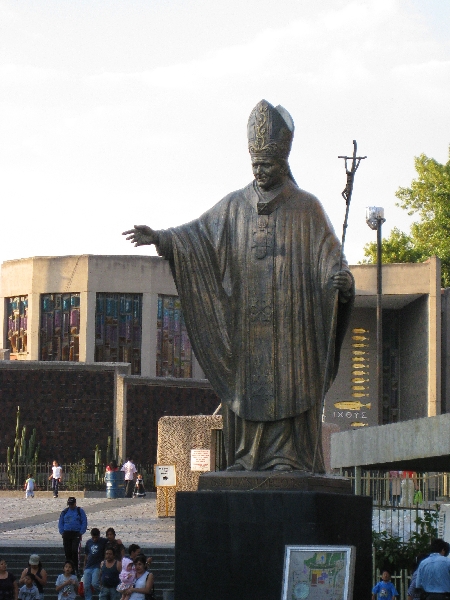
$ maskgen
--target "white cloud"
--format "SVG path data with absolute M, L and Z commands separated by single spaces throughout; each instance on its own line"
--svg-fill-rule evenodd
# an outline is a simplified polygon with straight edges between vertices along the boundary
M 414 177 L 413 156 L 423 151 L 445 160 L 448 144 L 448 108 L 450 89 L 448 46 L 428 29 L 424 18 L 402 0 L 317 0 L 313 3 L 283 0 L 276 4 L 271 0 L 224 0 L 217 9 L 222 19 L 213 19 L 214 3 L 196 0 L 182 6 L 183 17 L 190 16 L 188 32 L 174 0 L 164 0 L 164 27 L 160 27 L 158 7 L 143 4 L 135 15 L 123 8 L 122 1 L 110 0 L 91 9 L 89 1 L 51 14 L 59 0 L 41 0 L 46 10 L 31 2 L 32 18 L 18 4 L 8 19 L 7 40 L 0 49 L 0 157 L 6 173 L 2 180 L 2 196 L 17 201 L 28 218 L 22 239 L 35 241 L 33 230 L 37 225 L 48 242 L 45 253 L 63 253 L 51 236 L 60 212 L 36 207 L 61 206 L 61 200 L 75 202 L 80 215 L 86 210 L 90 216 L 72 238 L 71 252 L 92 250 L 85 242 L 108 208 L 118 221 L 125 210 L 131 221 L 150 219 L 156 226 L 166 227 L 196 216 L 230 190 L 246 184 L 251 175 L 246 151 L 245 126 L 249 111 L 260 98 L 284 105 L 292 113 L 297 129 L 292 158 L 294 173 L 301 185 L 320 196 L 339 231 L 343 217 L 340 196 L 346 177 L 336 155 L 351 152 L 351 140 L 357 138 L 360 151 L 369 155 L 358 173 L 348 235 L 348 248 L 354 257 L 370 234 L 361 232 L 365 204 L 384 204 L 389 218 L 384 231 L 394 224 L 394 190 Z M 131 251 L 116 234 L 117 223 L 102 234 L 103 251 L 113 253 Z M 14 240 L 4 224 L 4 246 L 14 253 Z M 127 24 L 122 27 L 114 12 L 120 6 Z M 40 249 L 20 249 L 23 255 L 40 253 Z M 98 19 L 110 7 L 104 21 Z

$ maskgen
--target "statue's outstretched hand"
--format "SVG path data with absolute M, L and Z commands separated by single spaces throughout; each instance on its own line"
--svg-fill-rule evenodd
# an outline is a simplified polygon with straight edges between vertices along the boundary
M 149 245 L 158 243 L 159 237 L 156 231 L 145 225 L 135 225 L 133 229 L 123 232 L 122 235 L 128 236 L 126 239 L 131 241 L 136 246 Z

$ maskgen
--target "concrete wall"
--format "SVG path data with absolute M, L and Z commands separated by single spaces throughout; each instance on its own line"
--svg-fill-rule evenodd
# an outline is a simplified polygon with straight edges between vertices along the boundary
M 123 444 L 123 459 L 130 456 L 135 457 L 139 455 L 146 457 L 146 461 L 156 461 L 157 449 L 157 427 L 159 419 L 165 416 L 178 416 L 211 415 L 221 402 L 207 380 L 202 381 L 185 379 L 165 378 L 149 378 L 134 376 L 128 376 L 124 378 L 126 387 L 126 402 L 124 408 L 126 416 L 126 448 Z
M 400 312 L 400 409 L 399 420 L 404 421 L 428 416 L 428 403 L 429 371 L 428 367 L 429 345 L 428 325 L 429 303 L 429 296 L 423 296 L 405 307 Z
M 166 508 L 169 516 L 175 516 L 175 505 L 176 491 L 197 491 L 200 472 L 191 470 L 191 449 L 206 449 L 212 451 L 212 429 L 222 429 L 222 416 L 204 416 L 164 417 L 159 420 L 158 435 L 158 447 L 157 464 L 164 465 L 176 465 L 176 488 L 157 488 L 157 515 L 161 517 L 166 516 Z
M 383 264 L 382 270 L 383 290 L 383 295 L 398 295 L 403 296 L 413 294 L 411 295 L 429 294 L 431 290 L 436 295 L 436 283 L 440 287 L 440 260 L 436 257 L 432 257 L 423 263 Z M 377 285 L 377 269 L 376 265 L 352 265 L 350 268 L 356 280 L 356 296 L 371 296 L 376 295 Z
M 115 381 L 118 373 L 126 374 L 129 370 L 129 365 L 99 363 L 95 365 L 86 365 L 81 363 L 18 361 L 1 361 L 0 366 L 0 397 L 2 417 L 0 421 L 0 462 L 6 461 L 6 448 L 14 446 L 16 415 L 18 405 L 21 412 L 21 428 L 24 424 L 27 429 L 27 441 L 33 429 L 36 428 L 37 441 L 40 445 L 39 461 L 50 461 L 57 459 L 61 462 L 73 462 L 83 458 L 93 463 L 96 443 L 106 452 L 107 438 L 112 435 L 115 394 Z
M 441 341 L 442 345 L 441 352 L 442 356 L 441 365 L 441 414 L 450 412 L 450 288 L 441 291 Z
M 120 439 L 120 459 L 130 455 L 139 463 L 155 463 L 157 451 L 157 429 L 159 419 L 164 416 L 212 414 L 219 404 L 218 398 L 207 381 L 139 377 L 129 375 L 130 365 L 121 363 L 98 363 L 90 365 L 80 363 L 25 361 L 0 361 L 0 401 L 2 418 L 0 422 L 0 462 L 6 461 L 6 448 L 14 445 L 17 405 L 21 411 L 21 426 L 27 426 L 27 440 L 34 427 L 37 431 L 37 441 L 40 445 L 39 461 L 50 461 L 71 462 L 84 458 L 91 464 L 94 459 L 94 450 L 97 443 L 105 456 L 108 436 Z
M 450 471 L 450 414 L 424 418 L 355 431 L 348 431 L 333 434 L 331 440 L 331 468 L 343 468 L 355 466 L 363 466 L 367 469 L 401 469 L 419 471 Z

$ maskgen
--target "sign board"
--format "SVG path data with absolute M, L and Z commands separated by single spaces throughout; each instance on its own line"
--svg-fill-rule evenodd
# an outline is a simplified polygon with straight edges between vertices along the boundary
M 283 581 L 282 600 L 342 600 L 352 600 L 354 574 L 355 547 L 351 546 L 285 546 L 285 555 Z
M 447 543 L 450 538 L 450 504 L 441 504 L 439 509 L 438 530 L 438 535 L 440 539 L 444 539 Z
M 155 487 L 176 487 L 176 472 L 175 465 L 166 465 L 168 466 L 160 465 L 154 465 Z
M 204 472 L 206 471 L 210 471 L 210 449 L 191 449 L 191 471 L 200 471 Z

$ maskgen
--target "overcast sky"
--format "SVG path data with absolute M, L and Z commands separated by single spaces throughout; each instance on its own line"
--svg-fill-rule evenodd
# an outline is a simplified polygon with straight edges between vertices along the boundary
M 368 156 L 357 173 L 345 251 L 351 264 L 363 259 L 363 244 L 376 238 L 365 222 L 365 205 L 384 205 L 387 221 L 383 231 L 387 235 L 392 226 L 408 229 L 407 216 L 395 206 L 395 189 L 409 184 L 415 175 L 413 158 L 422 153 L 446 163 L 450 138 L 450 2 L 446 0 L 172 0 L 0 0 L 0 188 L 2 207 L 0 261 L 31 256 L 77 254 L 149 254 L 149 247 L 135 249 L 120 235 L 122 231 L 142 222 L 158 229 L 177 225 L 199 216 L 229 192 L 244 186 L 252 179 L 246 136 L 246 123 L 253 106 L 263 98 L 275 105 L 282 104 L 292 115 L 296 128 L 290 163 L 298 184 L 321 199 L 340 238 L 345 207 L 340 195 L 345 183 L 344 165 L 337 155 L 352 154 L 352 140 L 357 139 L 359 153 Z

